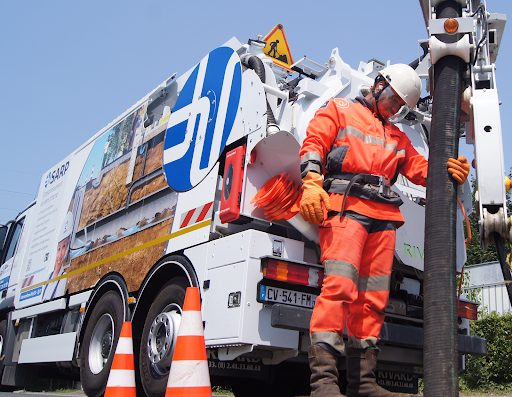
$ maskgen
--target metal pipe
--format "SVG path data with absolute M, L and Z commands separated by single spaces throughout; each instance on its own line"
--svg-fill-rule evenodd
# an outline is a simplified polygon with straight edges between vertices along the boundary
M 288 94 L 277 89 L 271 86 L 264 83 L 262 83 L 262 85 L 264 89 L 265 92 L 275 96 L 283 100 L 283 101 L 287 101 L 288 99 Z
M 485 73 L 494 71 L 495 67 L 494 63 L 490 65 L 485 65 L 473 66 L 473 71 L 476 73 Z
M 420 6 L 421 7 L 424 20 L 426 28 L 428 28 L 429 21 L 430 17 L 429 6 L 429 0 L 419 0 Z

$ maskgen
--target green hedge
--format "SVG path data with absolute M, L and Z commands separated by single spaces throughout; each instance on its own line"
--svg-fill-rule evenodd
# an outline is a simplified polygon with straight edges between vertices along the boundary
M 487 340 L 488 356 L 466 356 L 466 369 L 460 373 L 460 383 L 461 389 L 484 390 L 512 390 L 512 314 L 499 315 L 495 313 L 491 313 L 476 321 L 472 321 L 470 327 L 471 335 L 481 337 Z

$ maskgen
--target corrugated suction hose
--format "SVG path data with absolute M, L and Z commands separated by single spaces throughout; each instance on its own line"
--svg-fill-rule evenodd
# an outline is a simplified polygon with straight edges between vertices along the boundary
M 457 316 L 456 257 L 457 183 L 449 176 L 446 163 L 450 157 L 458 158 L 458 148 L 463 78 L 466 65 L 462 59 L 456 56 L 449 55 L 440 59 L 434 66 L 434 82 L 433 109 L 428 169 L 425 232 L 424 308 L 424 365 L 425 397 L 458 396 L 458 351 Z M 438 18 L 460 17 L 462 11 L 459 3 L 449 0 L 439 4 L 436 9 Z M 439 35 L 437 38 L 445 42 L 458 41 L 458 36 Z
M 262 83 L 265 83 L 266 79 L 265 70 L 263 63 L 260 58 L 256 56 L 251 54 L 251 55 L 244 57 L 243 60 L 247 67 L 253 70 L 257 75 Z M 277 129 L 277 123 L 275 117 L 268 101 L 266 99 L 267 112 L 266 110 L 267 118 L 267 126 L 275 126 Z

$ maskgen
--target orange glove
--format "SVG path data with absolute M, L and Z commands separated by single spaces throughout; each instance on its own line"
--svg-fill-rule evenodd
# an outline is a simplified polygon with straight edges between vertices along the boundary
M 303 192 L 300 204 L 300 211 L 303 218 L 311 224 L 317 224 L 322 223 L 324 218 L 321 204 L 322 200 L 327 211 L 331 210 L 331 205 L 329 196 L 323 188 L 323 180 L 321 175 L 315 172 L 308 172 L 306 176 L 302 180 L 303 184 L 302 185 Z
M 448 170 L 452 176 L 458 183 L 458 185 L 464 184 L 467 179 L 470 169 L 470 165 L 467 159 L 463 156 L 459 156 L 459 158 L 457 159 L 450 158 L 447 163 Z

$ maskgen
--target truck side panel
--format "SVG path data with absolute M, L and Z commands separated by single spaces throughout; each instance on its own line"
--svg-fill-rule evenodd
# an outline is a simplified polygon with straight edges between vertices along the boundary
M 203 287 L 203 318 L 205 322 L 205 340 L 207 346 L 223 345 L 252 345 L 294 349 L 298 349 L 299 332 L 273 328 L 270 321 L 271 306 L 257 301 L 258 293 L 258 282 L 262 280 L 261 258 L 272 255 L 277 243 L 282 249 L 281 254 L 284 259 L 303 261 L 304 242 L 298 241 L 254 230 L 248 230 L 207 243 L 207 253 L 201 246 L 190 249 L 185 252 L 194 263 L 206 263 L 206 271 L 204 281 L 199 277 L 199 282 Z M 196 250 L 201 250 L 203 258 L 194 255 Z
M 67 157 L 42 176 L 37 201 L 31 214 L 33 218 L 28 231 L 29 239 L 23 257 L 23 262 L 19 279 L 21 284 L 21 288 L 17 288 L 15 298 L 15 307 L 19 308 L 28 306 L 42 301 L 47 280 L 51 277 L 56 262 L 57 240 L 65 220 L 67 209 L 67 204 L 62 204 L 69 202 L 71 196 L 73 180 L 80 171 L 79 166 L 83 153 L 74 160 L 73 154 Z
M 142 135 L 142 125 L 147 108 L 147 102 L 115 124 L 87 146 L 65 161 L 65 171 L 56 185 L 52 185 L 53 181 L 51 172 L 46 175 L 37 205 L 36 219 L 40 219 L 31 232 L 32 240 L 29 255 L 23 273 L 23 279 L 29 279 L 19 293 L 17 308 L 60 296 L 66 292 L 72 294 L 92 287 L 103 277 L 111 272 L 118 272 L 125 279 L 129 291 L 137 291 L 148 272 L 164 253 L 167 239 L 172 227 L 177 196 L 167 185 L 162 168 L 162 157 L 166 123 L 169 115 L 164 116 L 155 123 L 156 128 L 148 128 L 147 136 Z M 70 242 L 59 274 L 54 274 L 54 264 L 64 235 L 62 231 L 67 223 Z M 47 187 L 52 189 L 51 201 L 47 199 Z M 48 237 L 36 242 L 48 233 Z

